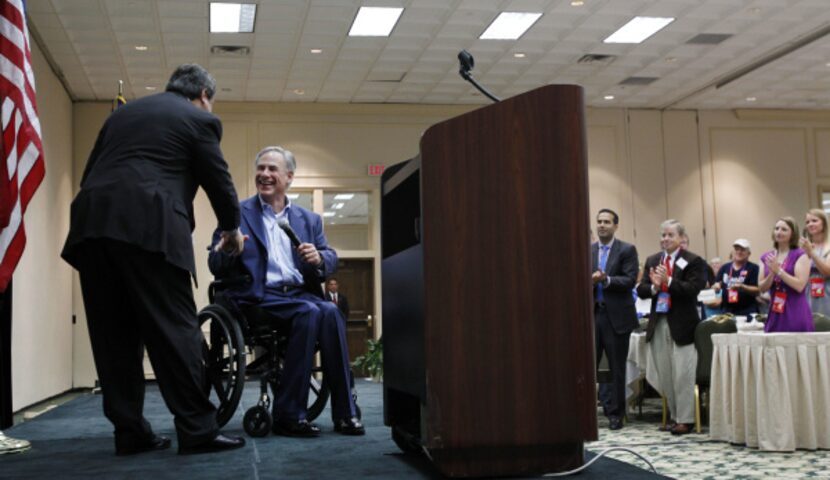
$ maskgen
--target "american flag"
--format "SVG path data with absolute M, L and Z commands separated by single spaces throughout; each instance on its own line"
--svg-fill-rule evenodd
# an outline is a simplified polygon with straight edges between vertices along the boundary
M 0 248 L 0 292 L 5 292 L 24 249 L 26 241 L 23 218 L 28 204 L 45 175 L 40 123 L 38 118 L 35 95 L 35 81 L 32 69 L 28 29 L 25 16 L 25 5 L 23 0 L 0 0 L 0 119 L 2 123 L 2 157 L 0 161 Z

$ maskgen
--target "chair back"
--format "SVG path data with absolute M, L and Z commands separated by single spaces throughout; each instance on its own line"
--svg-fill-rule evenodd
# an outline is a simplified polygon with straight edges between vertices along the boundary
M 830 331 L 830 318 L 821 313 L 815 312 L 813 314 L 813 318 L 815 326 L 815 331 L 820 332 L 825 332 Z
M 695 330 L 695 345 L 698 355 L 698 359 L 696 377 L 696 383 L 702 385 L 709 385 L 713 352 L 713 344 L 711 338 L 712 334 L 733 333 L 737 332 L 737 326 L 734 317 L 730 314 L 712 316 L 698 324 Z

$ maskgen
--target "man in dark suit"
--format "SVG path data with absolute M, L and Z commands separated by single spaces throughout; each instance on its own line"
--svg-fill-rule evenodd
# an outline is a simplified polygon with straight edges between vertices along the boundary
M 115 110 L 103 125 L 83 173 L 80 190 L 71 205 L 70 230 L 61 256 L 79 271 L 92 348 L 102 392 L 104 413 L 115 427 L 116 454 L 123 455 L 170 447 L 170 439 L 155 435 L 143 414 L 144 386 L 143 353 L 146 346 L 162 395 L 174 416 L 180 454 L 211 452 L 244 446 L 244 439 L 227 437 L 218 432 L 215 409 L 204 390 L 205 378 L 201 348 L 202 337 L 193 298 L 190 278 L 195 272 L 191 234 L 194 224 L 192 201 L 200 185 L 207 192 L 222 231 L 220 248 L 237 255 L 242 250 L 237 196 L 219 145 L 222 124 L 211 112 L 216 87 L 214 78 L 199 65 L 181 65 L 172 75 L 164 93 L 145 97 Z
M 336 278 L 330 277 L 332 278 L 327 279 L 325 284 L 326 288 L 325 298 L 335 304 L 343 314 L 344 318 L 348 319 L 350 310 L 349 307 L 348 298 L 339 291 L 339 284 Z
M 705 261 L 700 257 L 680 247 L 686 229 L 677 220 L 670 219 L 661 224 L 661 243 L 662 251 L 647 258 L 644 268 L 646 273 L 636 292 L 642 298 L 650 298 L 652 303 L 646 337 L 659 379 L 659 385 L 653 385 L 665 397 L 674 422 L 670 426 L 671 433 L 679 435 L 690 433 L 694 420 L 694 391 L 697 357 L 694 342 L 695 329 L 700 320 L 697 305 L 697 296 L 705 284 Z
M 253 281 L 229 291 L 230 297 L 241 305 L 256 305 L 280 319 L 290 321 L 290 335 L 283 371 L 273 405 L 274 433 L 291 436 L 310 437 L 319 435 L 320 428 L 306 420 L 306 410 L 315 344 L 319 343 L 326 383 L 331 386 L 331 408 L 335 431 L 348 435 L 364 435 L 364 428 L 357 418 L 356 408 L 351 393 L 351 376 L 346 339 L 346 325 L 344 316 L 333 303 L 325 299 L 321 285 L 325 276 L 336 271 L 337 253 L 327 245 L 320 216 L 290 202 L 285 194 L 293 181 L 296 164 L 293 154 L 280 146 L 264 148 L 257 156 L 255 181 L 258 194 L 241 202 L 241 231 L 246 235 L 245 248 L 241 256 L 232 257 L 222 252 L 212 252 L 209 257 L 210 270 L 218 277 L 248 275 Z M 291 239 L 279 225 L 286 220 L 301 243 L 292 247 Z M 217 230 L 213 240 L 220 241 L 221 231 Z
M 610 209 L 601 209 L 597 215 L 597 233 L 600 241 L 592 244 L 592 272 L 597 363 L 604 352 L 608 360 L 612 381 L 610 385 L 601 386 L 604 411 L 609 420 L 609 429 L 616 430 L 623 427 L 622 418 L 626 411 L 625 393 L 626 367 L 630 333 L 638 325 L 634 299 L 632 293 L 638 273 L 638 255 L 635 246 L 614 238 L 620 222 L 618 215 Z

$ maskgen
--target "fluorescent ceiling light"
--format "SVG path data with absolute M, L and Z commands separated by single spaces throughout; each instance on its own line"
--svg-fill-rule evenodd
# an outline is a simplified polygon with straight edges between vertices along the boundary
M 642 42 L 662 29 L 675 20 L 673 17 L 641 17 L 637 16 L 631 20 L 618 30 L 604 40 L 603 43 L 632 43 L 637 44 Z
M 299 194 L 293 193 L 295 194 L 286 194 L 287 198 L 291 200 L 295 200 L 295 199 L 299 198 Z
M 334 200 L 350 200 L 356 195 L 353 193 L 348 193 L 346 194 L 339 194 L 335 195 Z
M 252 33 L 254 30 L 254 24 L 256 13 L 256 4 L 228 3 L 220 3 L 212 2 L 210 5 L 210 29 L 211 33 Z
M 333 217 L 335 216 L 335 212 L 324 212 L 323 215 L 323 217 Z
M 514 12 L 502 12 L 496 18 L 481 35 L 479 39 L 494 39 L 515 40 L 521 37 L 542 15 L 542 13 Z
M 341 209 L 343 208 L 345 204 L 343 202 L 339 202 L 332 205 L 332 209 L 336 210 Z
M 389 36 L 403 11 L 403 8 L 381 7 L 361 7 L 356 16 L 349 32 L 348 36 Z

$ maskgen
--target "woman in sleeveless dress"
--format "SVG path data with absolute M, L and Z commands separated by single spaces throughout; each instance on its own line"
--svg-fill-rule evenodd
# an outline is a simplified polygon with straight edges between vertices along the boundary
M 812 209 L 807 212 L 805 222 L 806 238 L 800 240 L 800 247 L 811 261 L 811 265 L 808 294 L 812 312 L 821 314 L 830 317 L 830 295 L 827 290 L 830 279 L 830 245 L 827 245 L 827 217 L 823 210 L 817 209 Z
M 771 300 L 768 317 L 765 326 L 765 332 L 812 332 L 815 328 L 807 296 L 807 287 L 809 276 L 810 260 L 798 246 L 798 230 L 795 220 L 791 217 L 782 217 L 776 222 L 772 236 L 775 249 L 762 255 L 761 261 L 764 266 L 762 277 L 759 282 L 759 288 L 761 292 L 769 291 Z

